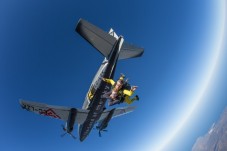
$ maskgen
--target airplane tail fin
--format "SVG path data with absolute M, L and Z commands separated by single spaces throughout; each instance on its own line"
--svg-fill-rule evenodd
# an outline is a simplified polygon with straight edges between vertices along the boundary
M 121 49 L 120 54 L 118 59 L 125 59 L 138 57 L 142 56 L 142 55 L 144 51 L 144 49 L 133 45 L 128 43 L 124 41 L 122 46 Z M 109 34 L 117 39 L 119 38 L 117 34 L 116 34 L 112 28 L 111 28 L 109 32 Z
M 109 33 L 105 32 L 101 29 L 86 21 L 82 19 L 80 19 L 75 30 L 86 40 L 103 55 L 106 57 L 109 55 L 115 43 L 118 39 L 118 38 L 117 34 L 112 30 L 114 29 L 110 29 Z M 125 59 L 139 57 L 143 55 L 144 49 L 132 45 L 125 42 L 124 42 L 121 49 L 119 56 L 119 59 Z

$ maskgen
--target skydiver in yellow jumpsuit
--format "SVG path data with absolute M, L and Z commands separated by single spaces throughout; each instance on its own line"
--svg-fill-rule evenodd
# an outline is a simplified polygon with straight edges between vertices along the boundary
M 106 97 L 110 99 L 111 99 L 108 104 L 110 105 L 108 106 L 110 106 L 124 102 L 127 102 L 125 103 L 130 104 L 136 100 L 139 100 L 139 97 L 137 95 L 133 98 L 132 99 L 130 98 L 133 94 L 134 92 L 137 88 L 137 86 L 132 86 L 130 90 L 125 89 L 123 86 L 125 81 L 124 80 L 124 75 L 121 75 L 117 82 L 113 81 L 115 80 L 103 78 L 103 82 L 104 81 L 112 85 L 112 87 L 113 87 L 111 91 L 106 93 L 104 97 Z M 119 98 L 120 96 L 120 100 Z

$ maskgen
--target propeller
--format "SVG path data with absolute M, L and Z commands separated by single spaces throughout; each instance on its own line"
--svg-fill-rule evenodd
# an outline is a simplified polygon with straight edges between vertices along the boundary
M 63 137 L 68 133 L 66 132 L 62 134 L 59 136 Z M 66 130 L 65 128 L 64 125 L 61 125 L 61 127 L 62 127 L 65 132 Z
M 77 139 L 73 134 L 66 132 L 62 134 L 61 137 L 63 137 L 68 133 L 73 139 Z M 64 131 L 66 131 L 66 127 L 65 129 L 64 125 L 61 125 Z
M 67 134 L 67 132 L 63 134 L 60 136 L 63 137 Z
M 63 124 L 61 125 L 64 131 L 66 131 L 66 129 L 64 125 Z
M 69 133 L 69 134 L 73 139 L 77 139 L 73 134 Z
M 104 129 L 105 130 L 100 130 L 99 133 L 99 137 L 102 137 L 101 132 L 101 131 L 106 132 L 108 131 Z
M 77 139 L 73 134 L 69 133 L 68 133 L 73 139 Z M 67 132 L 63 134 L 60 136 L 63 138 L 67 133 Z

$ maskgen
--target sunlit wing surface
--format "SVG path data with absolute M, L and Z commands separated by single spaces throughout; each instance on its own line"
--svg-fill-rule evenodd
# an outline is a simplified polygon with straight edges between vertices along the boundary
M 77 108 L 77 112 L 76 121 L 75 122 L 79 124 L 83 124 L 86 119 L 88 115 L 89 110 L 88 112 L 88 110 L 80 109 Z
M 20 100 L 20 103 L 22 108 L 27 110 L 28 111 L 34 112 L 34 113 L 42 115 L 47 116 L 58 119 L 65 121 L 67 121 L 70 113 L 71 109 L 70 107 L 57 106 L 49 105 L 41 103 L 28 101 L 22 100 Z M 88 114 L 88 110 L 79 109 L 75 109 L 77 110 L 76 117 L 76 121 L 78 124 L 82 124 L 85 121 Z

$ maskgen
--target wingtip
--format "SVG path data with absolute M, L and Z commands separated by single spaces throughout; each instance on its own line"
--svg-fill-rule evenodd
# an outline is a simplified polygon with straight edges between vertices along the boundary
M 22 109 L 25 109 L 25 105 L 23 103 L 23 99 L 19 99 L 19 102 Z
M 79 31 L 81 26 L 79 25 L 81 25 L 83 21 L 86 21 L 82 18 L 79 18 L 79 19 L 76 25 L 75 31 L 78 32 Z
M 82 19 L 81 17 L 77 22 L 75 30 L 76 32 L 80 29 L 78 29 Z
M 22 104 L 23 100 L 24 99 L 19 99 L 19 103 Z

